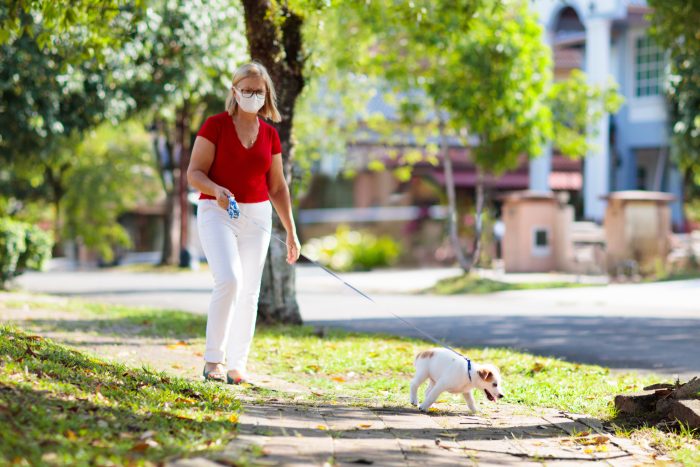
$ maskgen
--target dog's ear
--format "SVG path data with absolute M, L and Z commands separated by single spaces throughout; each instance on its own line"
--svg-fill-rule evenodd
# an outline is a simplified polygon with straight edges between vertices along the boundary
M 485 381 L 490 381 L 494 379 L 493 373 L 490 370 L 486 369 L 481 369 L 477 372 L 479 376 L 479 377 Z

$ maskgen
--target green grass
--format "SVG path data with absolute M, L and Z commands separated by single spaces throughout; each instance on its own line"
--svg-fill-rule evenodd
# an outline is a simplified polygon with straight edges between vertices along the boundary
M 560 281 L 543 282 L 521 283 L 509 283 L 480 277 L 470 274 L 465 274 L 460 276 L 443 279 L 439 281 L 432 287 L 423 292 L 442 295 L 461 294 L 485 294 L 503 291 L 518 290 L 551 289 L 554 288 L 570 288 L 600 286 L 599 284 L 588 284 Z
M 240 403 L 230 393 L 217 386 L 191 382 L 146 369 L 136 369 L 104 361 L 9 326 L 0 326 L 0 426 L 0 464 L 24 465 L 141 465 L 223 448 L 228 440 L 234 437 Z
M 316 388 L 328 398 L 345 396 L 382 401 L 389 404 L 408 405 L 409 382 L 413 375 L 413 361 L 416 353 L 433 345 L 416 339 L 328 330 L 321 339 L 311 327 L 270 327 L 257 330 L 251 358 L 264 370 L 288 380 Z M 588 413 L 596 416 L 609 417 L 613 416 L 612 399 L 616 393 L 640 389 L 655 378 L 631 374 L 612 374 L 609 369 L 593 365 L 585 365 L 498 348 L 458 348 L 476 362 L 490 362 L 500 367 L 508 402 L 531 407 L 553 407 L 568 411 Z M 461 397 L 444 395 L 444 399 L 463 405 Z M 481 394 L 476 394 L 487 403 Z
M 678 281 L 687 280 L 700 279 L 700 271 L 689 271 L 691 272 L 686 272 L 670 273 L 657 277 L 647 281 L 649 282 L 663 282 Z
M 56 301 L 44 301 L 38 295 L 36 300 L 6 300 L 4 303 L 7 308 L 49 310 L 74 313 L 78 319 L 68 321 L 64 320 L 40 319 L 30 320 L 31 324 L 42 331 L 50 331 L 65 328 L 72 330 L 95 332 L 106 334 L 169 337 L 177 339 L 199 338 L 204 336 L 206 325 L 206 316 L 177 310 L 167 310 L 149 307 L 138 307 L 99 303 L 95 303 L 72 299 Z

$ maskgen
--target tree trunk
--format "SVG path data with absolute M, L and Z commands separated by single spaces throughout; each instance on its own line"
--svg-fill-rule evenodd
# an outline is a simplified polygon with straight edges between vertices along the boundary
M 283 163 L 287 181 L 291 185 L 294 181 L 292 175 L 293 145 L 291 136 L 295 102 L 304 85 L 303 70 L 304 63 L 301 28 L 303 21 L 299 15 L 292 11 L 284 4 L 278 5 L 280 16 L 276 19 L 270 0 L 243 0 L 247 37 L 251 58 L 260 62 L 267 68 L 274 84 L 278 99 L 277 103 L 282 119 L 276 126 L 281 140 Z M 286 263 L 286 253 L 284 245 L 272 239 L 263 275 L 258 308 L 259 321 L 267 323 L 301 323 L 301 317 L 296 299 L 295 278 L 294 268 Z M 284 240 L 287 235 L 275 213 L 273 217 L 272 234 Z
M 165 130 L 165 123 L 162 121 L 155 121 L 152 129 L 154 132 L 154 152 L 161 182 L 165 195 L 165 204 L 162 222 L 163 238 L 160 265 L 172 265 L 177 264 L 177 235 L 176 210 L 179 211 L 179 203 L 176 203 L 175 194 L 176 186 L 174 178 L 174 161 L 171 149 Z
M 177 253 L 177 262 L 180 267 L 190 267 L 191 258 L 191 254 L 188 248 L 188 223 L 189 217 L 188 184 L 186 174 L 190 157 L 189 102 L 185 99 L 182 106 L 176 111 L 175 134 L 175 154 L 178 156 L 174 159 L 179 166 L 175 169 L 176 177 L 175 189 L 177 194 L 177 199 L 178 209 L 173 213 L 177 216 L 172 220 L 178 227 L 178 243 L 177 248 L 174 248 Z
M 159 265 L 173 265 L 177 264 L 178 255 L 176 245 L 177 230 L 176 215 L 175 210 L 179 211 L 179 203 L 176 204 L 175 193 L 171 191 L 166 191 L 165 208 L 163 219 L 163 245 L 161 253 L 161 260 Z
M 445 131 L 445 123 L 441 115 L 439 118 L 439 126 L 441 146 L 445 175 L 445 182 L 448 200 L 448 220 L 449 236 L 459 264 L 465 272 L 469 272 L 471 265 L 467 260 L 462 250 L 459 239 L 455 188 L 452 164 L 450 159 L 447 138 Z M 441 110 L 438 109 L 438 115 Z
M 64 252 L 61 233 L 63 220 L 61 216 L 61 202 L 65 192 L 63 188 L 63 174 L 68 167 L 64 165 L 63 167 L 59 168 L 59 173 L 55 175 L 50 167 L 46 166 L 44 171 L 47 181 L 51 187 L 52 195 L 52 200 L 54 212 L 54 242 L 52 254 L 53 257 L 63 256 Z
M 480 260 L 481 248 L 482 244 L 481 240 L 483 228 L 482 218 L 484 202 L 484 185 L 482 172 L 477 169 L 477 178 L 475 190 L 476 194 L 476 198 L 475 227 L 472 258 L 471 259 L 470 269 L 476 266 Z

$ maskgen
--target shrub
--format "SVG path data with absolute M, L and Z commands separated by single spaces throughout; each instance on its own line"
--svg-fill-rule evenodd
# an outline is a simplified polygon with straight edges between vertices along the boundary
M 0 218 L 0 288 L 6 288 L 8 281 L 28 269 L 42 270 L 51 255 L 52 240 L 49 234 L 33 225 L 6 218 Z
M 332 269 L 339 271 L 362 270 L 369 270 L 377 267 L 388 266 L 394 263 L 400 254 L 400 245 L 389 236 L 382 236 L 378 237 L 368 232 L 350 230 L 348 226 L 341 225 L 337 229 L 335 234 L 312 239 L 305 244 L 302 251 L 305 255 Z

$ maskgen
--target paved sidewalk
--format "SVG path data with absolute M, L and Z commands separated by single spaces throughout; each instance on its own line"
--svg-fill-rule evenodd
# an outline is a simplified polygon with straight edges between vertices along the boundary
M 278 379 L 272 376 L 255 373 L 255 362 L 251 363 L 253 386 L 231 387 L 244 402 L 238 428 L 240 434 L 224 451 L 209 458 L 183 459 L 170 463 L 174 466 L 239 465 L 240 460 L 251 453 L 263 454 L 252 458 L 252 465 L 274 465 L 297 466 L 321 465 L 432 466 L 471 465 L 575 466 L 579 465 L 636 466 L 654 463 L 653 451 L 643 449 L 626 439 L 613 436 L 600 421 L 583 415 L 565 413 L 552 409 L 532 409 L 506 404 L 482 404 L 483 412 L 471 416 L 461 406 L 456 409 L 437 404 L 438 411 L 426 415 L 409 406 L 386 406 L 379 400 L 340 399 L 329 403 L 311 404 L 295 400 L 295 396 L 311 390 Z M 19 309 L 8 303 L 22 298 L 15 294 L 0 294 L 0 319 L 69 345 L 92 352 L 107 358 L 133 365 L 143 365 L 188 378 L 197 378 L 201 368 L 201 345 L 164 338 L 152 338 L 90 332 L 78 327 L 72 331 L 70 321 L 77 319 L 74 314 L 51 310 L 51 302 L 65 299 L 48 297 L 45 309 Z M 274 391 L 275 397 L 264 395 L 258 388 Z M 63 319 L 66 325 L 55 325 Z

